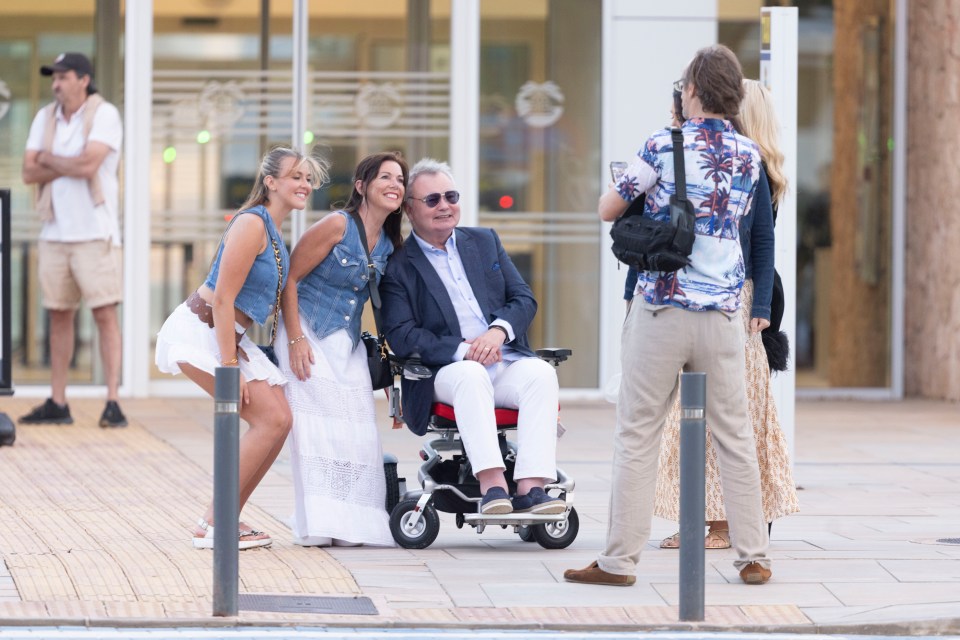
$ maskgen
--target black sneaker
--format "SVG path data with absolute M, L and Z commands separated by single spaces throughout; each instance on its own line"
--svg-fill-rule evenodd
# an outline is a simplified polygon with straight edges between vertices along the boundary
M 100 418 L 99 425 L 102 428 L 116 428 L 125 427 L 129 424 L 116 401 L 107 401 L 105 408 Z
M 29 413 L 19 418 L 18 422 L 22 424 L 72 424 L 73 420 L 70 413 L 68 404 L 60 405 L 54 402 L 52 398 L 48 398 L 43 404 L 36 407 Z
M 495 486 L 490 488 L 482 498 L 479 509 L 482 514 L 487 515 L 498 515 L 507 514 L 514 510 L 509 496 L 505 490 L 499 486 Z
M 560 499 L 551 497 L 540 487 L 534 487 L 526 495 L 514 497 L 512 503 L 514 513 L 525 513 L 549 515 L 554 515 L 563 513 L 566 509 L 566 505 L 565 501 Z

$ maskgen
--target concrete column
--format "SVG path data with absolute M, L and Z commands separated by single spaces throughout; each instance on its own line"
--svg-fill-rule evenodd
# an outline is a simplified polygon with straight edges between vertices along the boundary
M 450 47 L 451 51 L 450 106 L 450 156 L 449 161 L 455 175 L 459 191 L 463 194 L 461 210 L 461 226 L 475 226 L 478 222 L 479 183 L 479 104 L 480 42 L 480 2 L 453 2 L 451 6 Z
M 595 171 L 604 192 L 610 181 L 608 163 L 613 160 L 630 160 L 653 131 L 669 124 L 672 85 L 696 51 L 717 41 L 717 0 L 687 0 L 681 3 L 636 2 L 628 0 L 603 0 L 602 98 L 603 106 L 602 139 L 602 156 Z M 601 269 L 600 384 L 619 371 L 620 329 L 624 317 L 623 286 L 627 268 L 618 265 L 610 250 L 609 224 L 602 223 Z
M 123 190 L 124 298 L 122 324 L 124 352 L 121 394 L 144 398 L 148 395 L 149 373 L 153 355 L 150 347 L 150 271 L 149 266 L 151 214 L 150 168 L 152 117 L 152 69 L 153 0 L 140 0 L 126 3 L 125 26 L 124 94 Z

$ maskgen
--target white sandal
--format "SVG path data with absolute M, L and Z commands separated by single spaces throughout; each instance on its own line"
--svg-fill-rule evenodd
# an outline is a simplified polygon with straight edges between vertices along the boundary
M 239 550 L 268 546 L 272 544 L 272 539 L 263 532 L 252 529 L 248 530 L 238 530 L 238 538 Z M 214 526 L 209 524 L 205 519 L 202 518 L 197 521 L 197 526 L 205 532 L 205 536 L 193 536 L 193 544 L 194 548 L 203 549 L 212 549 L 214 545 Z M 243 538 L 253 538 L 246 540 Z

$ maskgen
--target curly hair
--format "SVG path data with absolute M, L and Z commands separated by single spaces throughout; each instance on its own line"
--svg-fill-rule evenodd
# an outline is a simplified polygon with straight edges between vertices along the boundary
M 730 49 L 723 45 L 713 45 L 699 49 L 684 71 L 682 80 L 685 85 L 692 85 L 705 111 L 722 115 L 727 118 L 736 117 L 739 113 L 740 105 L 744 94 L 742 69 L 738 59 Z

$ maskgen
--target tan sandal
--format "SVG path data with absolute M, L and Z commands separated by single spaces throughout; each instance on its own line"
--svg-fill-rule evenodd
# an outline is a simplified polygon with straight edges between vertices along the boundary
M 731 547 L 728 529 L 716 529 L 708 532 L 704 542 L 705 549 L 727 549 Z
M 660 544 L 660 549 L 679 549 L 680 543 L 680 533 L 678 532 L 662 540 Z

